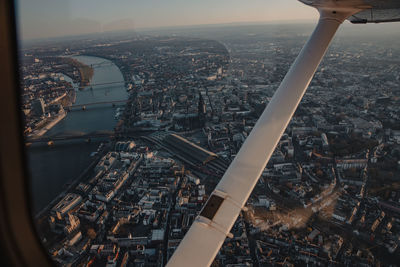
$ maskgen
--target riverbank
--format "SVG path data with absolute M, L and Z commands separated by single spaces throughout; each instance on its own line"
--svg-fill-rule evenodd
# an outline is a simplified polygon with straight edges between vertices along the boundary
M 49 118 L 44 118 L 43 120 L 36 124 L 37 126 L 36 128 L 32 129 L 32 133 L 25 136 L 28 138 L 34 139 L 35 138 L 43 136 L 45 134 L 66 117 L 67 113 L 63 108 L 63 110 L 59 112 L 56 116 Z M 47 107 L 52 105 L 55 104 L 60 104 L 64 107 L 68 107 L 72 105 L 76 100 L 76 94 L 74 89 L 71 89 L 66 92 L 53 100 L 46 105 Z
M 67 114 L 68 113 L 63 110 L 56 115 L 56 116 L 49 118 L 43 119 L 47 121 L 44 122 L 44 126 L 39 129 L 34 130 L 31 134 L 27 136 L 28 138 L 35 139 L 35 138 L 43 136 L 45 134 L 51 129 L 58 123 L 66 117 Z
M 64 57 L 63 59 L 65 62 L 66 63 L 71 65 L 78 69 L 80 75 L 79 88 L 81 91 L 84 87 L 89 86 L 94 74 L 94 70 L 92 67 L 85 64 L 81 62 L 76 59 L 68 57 Z
M 108 150 L 104 149 L 103 148 L 95 157 L 86 169 L 84 169 L 82 173 L 75 179 L 55 198 L 47 205 L 41 210 L 35 214 L 35 219 L 38 220 L 44 215 L 50 211 L 52 207 L 62 199 L 67 193 L 71 191 L 81 182 L 83 182 L 85 177 L 87 178 L 89 173 L 93 170 L 100 158 L 104 156 Z
M 70 184 L 75 177 L 79 177 L 84 170 L 90 165 L 93 159 L 90 155 L 98 148 L 97 139 L 91 139 L 92 142 L 88 143 L 83 140 L 75 140 L 57 141 L 55 145 L 49 146 L 44 143 L 33 143 L 28 149 L 28 153 L 32 185 L 33 205 L 35 212 L 41 211 L 61 193 L 65 190 L 66 184 Z M 124 99 L 128 99 L 129 96 L 123 84 L 112 86 L 108 84 L 118 81 L 122 81 L 123 77 L 121 72 L 115 64 L 110 64 L 98 65 L 104 62 L 105 59 L 86 56 L 76 56 L 75 59 L 88 66 L 93 66 L 94 72 L 91 82 L 93 89 L 79 90 L 79 85 L 75 83 L 73 78 L 65 74 L 60 70 L 58 73 L 64 74 L 65 81 L 71 83 L 74 89 L 69 91 L 75 93 L 62 100 L 76 100 L 75 104 L 79 105 L 84 104 L 98 102 L 106 102 Z M 115 118 L 116 108 L 109 104 L 101 104 L 86 109 L 85 111 L 71 112 L 43 136 L 54 136 L 61 135 L 65 133 L 73 135 L 81 133 L 89 133 L 104 130 L 113 130 L 115 126 L 116 122 Z M 67 107 L 66 103 L 60 103 L 65 107 Z
M 86 53 L 78 55 L 81 56 L 86 56 L 99 58 L 104 59 L 110 61 L 117 66 L 121 73 L 125 82 L 125 87 L 127 87 L 130 80 L 131 81 L 132 80 L 130 70 L 129 65 L 125 64 L 122 60 L 109 56 L 103 54 L 91 53 Z

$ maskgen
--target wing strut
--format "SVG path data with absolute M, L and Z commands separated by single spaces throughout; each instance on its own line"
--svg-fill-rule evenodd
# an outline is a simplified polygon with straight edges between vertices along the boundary
M 216 187 L 200 214 L 196 219 L 166 266 L 186 267 L 191 266 L 210 266 L 226 237 L 230 235 L 230 230 L 244 206 L 289 122 L 304 94 L 338 27 L 347 17 L 353 13 L 348 11 L 320 10 L 320 19 L 313 33 L 290 68 L 284 79 L 248 137 L 245 141 L 237 155 Z

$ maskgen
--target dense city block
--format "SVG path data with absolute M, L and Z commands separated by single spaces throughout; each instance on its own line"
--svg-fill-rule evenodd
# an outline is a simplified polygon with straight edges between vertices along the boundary
M 22 108 L 26 117 L 25 134 L 28 143 L 43 141 L 46 131 L 76 109 L 85 112 L 82 106 L 74 107 L 76 90 L 91 90 L 90 79 L 98 66 L 81 64 L 75 56 L 86 55 L 102 58 L 116 65 L 121 71 L 129 98 L 116 111 L 116 122 L 112 135 L 101 141 L 92 158 L 92 164 L 80 179 L 75 181 L 46 209 L 36 217 L 37 226 L 44 245 L 56 264 L 73 266 L 162 266 L 166 264 L 247 137 L 310 33 L 310 25 L 219 26 L 197 31 L 160 32 L 114 35 L 108 38 L 84 38 L 74 41 L 37 44 L 25 49 L 21 60 Z M 211 266 L 396 266 L 400 261 L 400 87 L 400 40 L 388 38 L 366 40 L 345 27 L 328 51 L 299 107 L 276 148 L 247 203 Z M 45 146 L 58 146 L 52 138 L 46 140 Z

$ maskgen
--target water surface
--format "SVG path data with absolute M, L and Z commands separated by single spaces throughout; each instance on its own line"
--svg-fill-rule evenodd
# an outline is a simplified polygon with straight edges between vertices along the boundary
M 99 142 L 87 143 L 83 140 L 76 140 L 74 141 L 55 142 L 54 147 L 32 145 L 28 150 L 29 169 L 31 176 L 31 184 L 34 212 L 38 212 L 46 206 L 65 189 L 65 185 L 79 176 L 82 172 L 91 162 L 90 154 L 97 149 Z M 84 104 L 96 102 L 119 100 L 123 100 L 128 98 L 128 94 L 123 83 L 100 85 L 104 83 L 117 82 L 123 81 L 123 77 L 118 67 L 107 60 L 102 58 L 87 56 L 76 56 L 75 58 L 85 64 L 94 66 L 94 74 L 90 83 L 98 85 L 88 87 L 83 90 L 77 90 L 76 104 Z M 115 108 L 110 104 L 101 104 L 103 105 L 88 106 L 84 111 L 82 110 L 69 112 L 65 119 L 60 122 L 45 134 L 49 136 L 62 133 L 74 133 L 83 132 L 88 133 L 101 130 L 112 130 L 117 122 L 115 119 Z M 67 76 L 65 80 L 70 81 Z M 75 89 L 79 86 L 74 85 Z

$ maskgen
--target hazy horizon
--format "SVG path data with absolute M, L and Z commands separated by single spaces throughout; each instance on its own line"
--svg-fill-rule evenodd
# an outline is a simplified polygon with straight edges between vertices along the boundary
M 145 34 L 155 32 L 167 32 L 173 30 L 178 30 L 207 29 L 213 29 L 223 27 L 246 26 L 278 25 L 309 25 L 313 27 L 315 25 L 314 20 L 308 19 L 301 19 L 297 20 L 291 20 L 269 21 L 232 22 L 211 24 L 199 24 L 187 25 L 165 26 L 146 27 L 134 29 L 121 29 L 109 30 L 101 32 L 93 32 L 77 34 L 54 36 L 44 37 L 25 39 L 20 39 L 24 42 L 49 41 L 63 39 L 67 39 L 93 36 L 97 36 L 103 34 L 107 35 L 109 34 L 128 33 L 126 32 L 133 33 Z
M 137 1 L 121 0 L 117 1 L 95 0 L 78 1 L 74 0 L 67 1 L 55 0 L 17 0 L 16 5 L 17 21 L 20 39 L 25 40 L 40 39 L 127 30 L 138 30 L 171 27 L 198 26 L 243 23 L 262 23 L 292 21 L 316 20 L 319 12 L 295 0 L 282 0 L 278 1 L 268 0 L 253 0 L 249 1 L 231 0 L 224 0 L 218 1 L 206 0 L 199 2 L 192 2 L 181 0 L 162 1 L 158 0 Z

